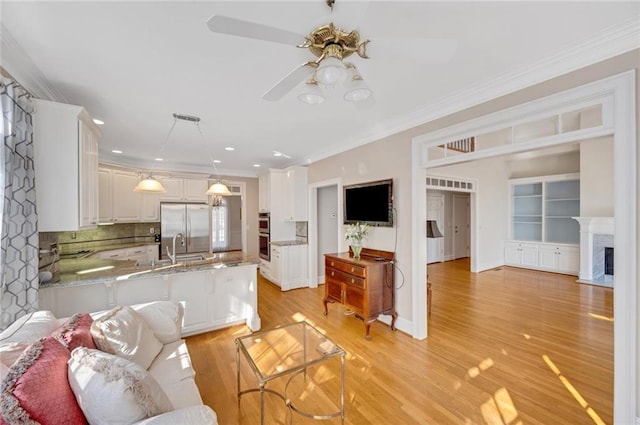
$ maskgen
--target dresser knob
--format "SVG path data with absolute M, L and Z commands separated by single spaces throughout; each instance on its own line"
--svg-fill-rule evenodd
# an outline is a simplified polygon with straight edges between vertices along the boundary
M 351 272 L 354 272 L 355 270 L 355 269 L 353 266 L 351 269 Z
M 331 275 L 332 276 L 334 276 L 334 272 L 332 270 Z
M 352 278 L 351 281 L 352 284 L 355 283 L 355 279 Z
M 333 265 L 334 267 L 334 262 L 333 261 L 330 263 L 332 267 Z

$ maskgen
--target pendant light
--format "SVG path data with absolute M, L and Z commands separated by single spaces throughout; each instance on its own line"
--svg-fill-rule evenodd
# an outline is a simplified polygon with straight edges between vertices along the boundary
M 160 181 L 154 179 L 152 175 L 149 175 L 148 177 L 140 181 L 133 190 L 136 192 L 161 193 L 165 193 L 166 189 L 162 185 Z

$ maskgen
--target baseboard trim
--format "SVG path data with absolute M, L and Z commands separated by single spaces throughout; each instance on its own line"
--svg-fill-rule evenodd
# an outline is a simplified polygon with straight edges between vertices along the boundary
M 405 319 L 401 317 L 398 317 L 395 323 L 396 329 L 401 331 L 409 335 L 412 335 L 413 327 L 412 322 Z M 390 326 L 391 322 L 391 316 L 387 315 L 379 315 L 378 320 Z
M 636 422 L 635 420 L 636 425 L 640 425 L 640 417 L 636 417 Z

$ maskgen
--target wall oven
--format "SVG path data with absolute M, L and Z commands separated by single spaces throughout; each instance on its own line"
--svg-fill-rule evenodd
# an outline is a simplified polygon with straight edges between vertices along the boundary
M 259 222 L 258 229 L 259 233 L 263 233 L 268 234 L 270 233 L 270 213 L 266 212 L 263 212 L 259 213 Z
M 259 233 L 259 257 L 267 261 L 270 261 L 270 235 L 267 233 Z

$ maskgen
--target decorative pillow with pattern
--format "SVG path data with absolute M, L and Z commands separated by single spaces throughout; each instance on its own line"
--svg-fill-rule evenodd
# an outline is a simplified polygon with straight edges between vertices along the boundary
M 148 369 L 151 364 L 162 348 L 162 344 L 156 337 L 143 318 L 131 308 L 132 307 L 117 307 L 94 321 L 91 325 L 91 334 L 98 349 L 105 352 L 130 360 Z
M 39 423 L 43 425 L 54 424 L 85 424 L 86 420 L 69 385 L 67 375 L 67 362 L 70 357 L 69 351 L 54 338 L 50 336 L 41 339 L 29 346 L 9 369 L 7 374 L 0 383 L 0 423 L 13 425 Z
M 83 347 L 79 347 L 74 350 L 69 361 L 68 374 L 69 383 L 81 408 L 90 424 L 94 425 L 109 424 L 131 424 L 145 418 L 172 411 L 173 407 L 167 396 L 155 379 L 141 366 L 129 360 L 104 352 Z
M 54 331 L 52 335 L 63 345 L 70 351 L 78 347 L 97 348 L 92 337 L 90 330 L 93 319 L 88 313 L 77 313 L 70 318 L 62 325 Z

